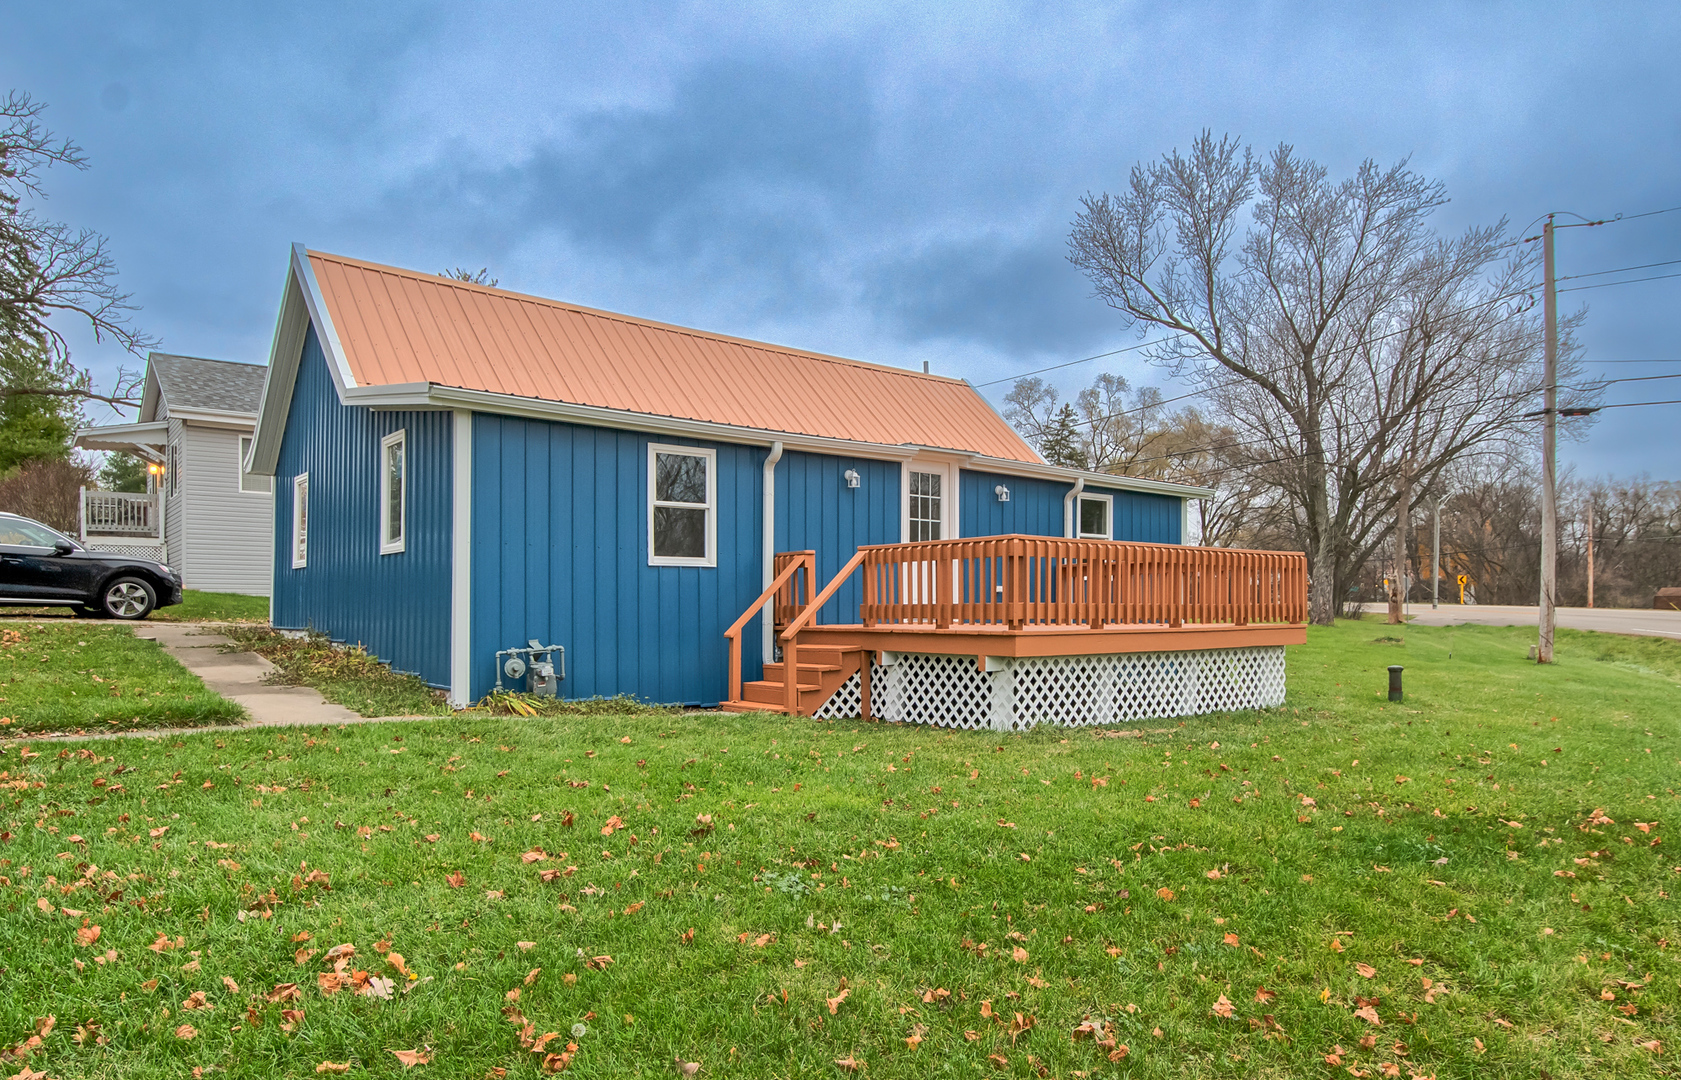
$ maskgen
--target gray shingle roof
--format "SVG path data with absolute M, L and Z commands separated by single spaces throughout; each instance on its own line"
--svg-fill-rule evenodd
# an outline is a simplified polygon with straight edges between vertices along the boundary
M 156 376 L 167 407 L 250 413 L 258 412 L 268 366 L 154 353 L 147 358 L 151 369 Z

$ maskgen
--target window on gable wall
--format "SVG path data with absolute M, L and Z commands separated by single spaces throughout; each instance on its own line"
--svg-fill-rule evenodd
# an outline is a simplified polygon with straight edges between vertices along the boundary
M 1112 540 L 1112 496 L 1100 496 L 1082 495 L 1079 500 L 1078 538 Z
M 390 434 L 381 440 L 380 491 L 380 554 L 400 553 L 406 549 L 406 429 Z
M 716 566 L 716 451 L 649 444 L 649 565 Z
M 295 569 L 307 567 L 309 511 L 309 475 L 305 473 L 294 477 L 292 499 L 292 537 L 291 566 Z

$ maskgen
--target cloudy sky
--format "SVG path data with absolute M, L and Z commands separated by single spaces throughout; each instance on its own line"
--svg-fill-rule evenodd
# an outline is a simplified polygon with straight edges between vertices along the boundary
M 264 362 L 291 243 L 424 270 L 488 266 L 505 287 L 686 325 L 965 377 L 998 400 L 1016 374 L 1134 343 L 1063 256 L 1080 195 L 1120 187 L 1131 164 L 1186 145 L 1203 127 L 1267 148 L 1284 140 L 1338 172 L 1405 157 L 1449 188 L 1440 229 L 1567 211 L 1595 218 L 1681 207 L 1680 8 L 1672 4 L 947 4 L 530 4 L 196 4 L 34 4 L 11 12 L 0 45 L 0 83 L 49 103 L 48 123 L 86 148 L 92 169 L 51 175 L 48 213 L 107 234 L 143 323 L 172 352 Z M 1679 278 L 1567 293 L 1569 305 L 1590 304 L 1582 340 L 1595 372 L 1610 377 L 1681 373 Z M 1562 456 L 1577 471 L 1681 479 L 1681 405 L 1616 410 Z M 1560 233 L 1559 273 L 1582 274 L 1681 259 L 1681 212 Z M 1059 370 L 1052 380 L 1067 393 L 1106 368 L 1142 384 L 1169 385 L 1158 372 L 1125 355 Z M 1607 401 L 1681 399 L 1678 379 L 1613 385 Z M 79 360 L 108 374 L 124 357 L 76 335 Z M 1573 282 L 1585 284 L 1680 271 L 1676 264 Z

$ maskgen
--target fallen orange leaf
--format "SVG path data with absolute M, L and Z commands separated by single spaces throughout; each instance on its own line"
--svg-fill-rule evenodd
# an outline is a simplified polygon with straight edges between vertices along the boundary
M 390 1051 L 406 1069 L 418 1065 L 430 1063 L 433 1057 L 433 1052 L 429 1046 L 419 1050 L 394 1050 Z

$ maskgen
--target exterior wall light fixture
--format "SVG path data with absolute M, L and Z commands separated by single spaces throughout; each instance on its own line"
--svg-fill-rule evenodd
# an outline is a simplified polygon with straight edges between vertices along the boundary
M 860 487 L 861 481 L 860 474 L 854 469 L 848 469 L 843 474 L 846 484 L 849 489 L 855 489 Z
M 1010 498 L 1010 493 L 1008 487 L 1002 484 L 995 486 L 995 493 L 999 502 L 1008 502 Z

